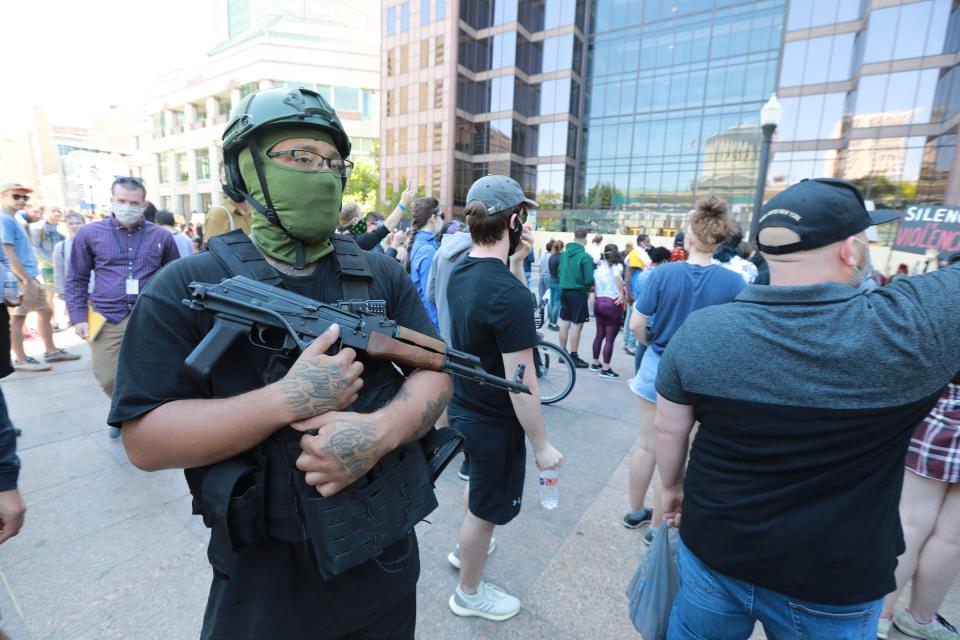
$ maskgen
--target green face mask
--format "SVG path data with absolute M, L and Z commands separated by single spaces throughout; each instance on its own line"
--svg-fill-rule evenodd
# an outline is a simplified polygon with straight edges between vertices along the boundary
M 333 250 L 330 238 L 337 227 L 342 197 L 342 179 L 329 171 L 310 172 L 283 165 L 266 157 L 266 152 L 279 142 L 292 138 L 305 138 L 333 143 L 332 137 L 325 132 L 309 127 L 291 127 L 265 132 L 258 141 L 263 161 L 263 170 L 272 203 L 283 225 L 303 243 L 304 264 L 315 262 Z M 296 242 L 277 226 L 269 222 L 262 214 L 256 213 L 251 224 L 251 235 L 255 242 L 267 255 L 290 264 L 296 264 Z M 243 149 L 238 158 L 240 171 L 251 197 L 266 206 L 266 201 L 249 149 Z

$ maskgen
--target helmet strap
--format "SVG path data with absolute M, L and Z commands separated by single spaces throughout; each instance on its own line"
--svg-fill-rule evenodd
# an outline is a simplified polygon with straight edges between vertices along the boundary
M 265 205 L 258 202 L 245 190 L 240 192 L 244 199 L 249 203 L 271 223 L 279 228 L 290 238 L 295 241 L 295 268 L 299 270 L 303 269 L 305 265 L 304 249 L 302 240 L 290 231 L 281 221 L 272 203 L 263 167 L 263 161 L 259 152 L 259 146 L 256 140 L 256 136 L 251 136 L 248 145 L 260 185 L 264 195 Z

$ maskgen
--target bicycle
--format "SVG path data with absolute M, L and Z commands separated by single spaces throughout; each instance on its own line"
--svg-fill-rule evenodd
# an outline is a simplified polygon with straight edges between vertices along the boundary
M 556 344 L 544 341 L 544 336 L 537 331 L 538 343 L 533 351 L 534 364 L 541 395 L 541 404 L 547 405 L 556 403 L 568 396 L 572 391 L 576 381 L 576 368 L 570 355 Z M 541 329 L 545 321 L 545 311 L 538 304 L 535 308 L 535 325 L 537 329 Z

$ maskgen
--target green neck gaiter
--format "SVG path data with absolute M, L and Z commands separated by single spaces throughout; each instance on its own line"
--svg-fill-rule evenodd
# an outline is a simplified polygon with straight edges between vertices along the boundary
M 251 224 L 251 237 L 262 251 L 273 258 L 289 264 L 296 264 L 297 238 L 303 243 L 304 264 L 315 262 L 333 250 L 330 238 L 338 224 L 342 195 L 342 179 L 329 171 L 310 172 L 283 165 L 266 157 L 266 153 L 278 142 L 292 138 L 305 138 L 333 143 L 332 137 L 324 131 L 309 127 L 286 127 L 262 133 L 257 141 L 262 158 L 264 175 L 273 206 L 283 224 L 296 238 L 292 238 L 281 228 L 269 222 L 263 214 L 256 211 Z M 240 172 L 251 196 L 266 207 L 267 202 L 255 168 L 250 148 L 241 151 L 238 159 Z

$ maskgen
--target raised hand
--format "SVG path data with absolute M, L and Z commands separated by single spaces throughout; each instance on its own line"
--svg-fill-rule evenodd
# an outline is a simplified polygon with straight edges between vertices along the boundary
M 418 188 L 416 184 L 411 183 L 401 194 L 401 201 L 405 206 L 409 206 L 411 202 L 415 199 Z

